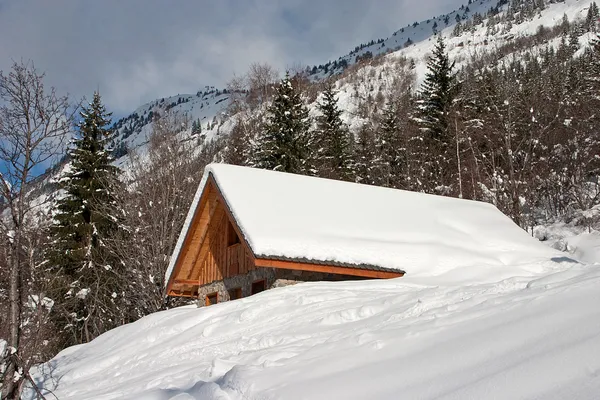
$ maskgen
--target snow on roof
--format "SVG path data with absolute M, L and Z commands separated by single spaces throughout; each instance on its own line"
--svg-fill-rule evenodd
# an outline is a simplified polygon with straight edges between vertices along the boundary
M 171 273 L 209 174 L 213 176 L 242 232 L 256 257 L 310 260 L 317 263 L 336 263 L 344 265 L 365 265 L 394 270 L 400 270 L 412 275 L 438 275 L 455 268 L 475 266 L 496 266 L 526 264 L 549 259 L 558 253 L 531 237 L 491 204 L 480 202 L 279 172 L 222 164 L 210 164 L 206 169 L 169 267 L 167 279 Z

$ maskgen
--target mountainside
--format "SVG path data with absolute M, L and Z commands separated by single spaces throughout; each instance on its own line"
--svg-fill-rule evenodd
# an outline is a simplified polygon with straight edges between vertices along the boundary
M 337 83 L 339 104 L 344 112 L 343 117 L 353 132 L 360 127 L 364 119 L 358 116 L 359 100 L 390 89 L 400 59 L 407 59 L 411 64 L 401 65 L 401 69 L 412 69 L 416 75 L 415 85 L 419 85 L 425 77 L 427 60 L 435 44 L 434 36 L 439 34 L 446 39 L 449 56 L 459 68 L 472 56 L 508 47 L 506 58 L 512 53 L 509 47 L 520 39 L 536 36 L 542 26 L 548 29 L 559 25 L 565 16 L 569 21 L 584 20 L 592 0 L 566 0 L 562 2 L 552 2 L 540 7 L 534 0 L 522 2 L 529 5 L 507 22 L 501 20 L 510 4 L 507 0 L 481 0 L 472 1 L 453 12 L 410 24 L 393 33 L 389 38 L 357 46 L 354 50 L 335 61 L 307 69 L 306 74 L 313 81 L 319 81 L 341 73 L 353 66 Z M 232 97 L 228 90 L 207 86 L 195 94 L 183 94 L 155 100 L 141 106 L 128 116 L 114 122 L 117 133 L 113 145 L 119 158 L 128 151 L 142 147 L 147 143 L 153 118 L 157 116 L 174 115 L 186 124 L 184 130 L 192 136 L 192 123 L 198 121 L 201 125 L 201 133 L 207 140 L 228 134 L 233 126 L 232 115 L 227 111 Z M 585 47 L 593 35 L 581 31 L 580 44 Z M 545 44 L 558 47 L 559 37 Z M 372 64 L 372 59 L 386 57 Z M 456 24 L 461 24 L 462 29 L 456 30 Z M 316 104 L 312 102 L 309 106 L 313 110 Z
M 151 125 L 154 120 L 169 115 L 175 115 L 179 117 L 182 124 L 185 124 L 191 128 L 192 124 L 199 124 L 200 128 L 196 132 L 209 139 L 218 134 L 225 119 L 225 111 L 229 103 L 228 101 L 230 94 L 225 90 L 219 90 L 209 85 L 195 94 L 184 94 L 158 99 L 140 106 L 130 115 L 120 119 L 114 123 L 114 128 L 117 132 L 113 144 L 117 152 L 117 157 L 121 156 L 128 150 L 142 147 L 148 142 L 148 138 L 151 132 Z
M 422 21 L 409 24 L 395 32 L 389 38 L 375 40 L 355 47 L 352 51 L 332 62 L 309 68 L 309 75 L 315 79 L 320 79 L 341 72 L 346 68 L 358 62 L 370 59 L 376 56 L 398 51 L 428 39 L 434 35 L 454 26 L 459 22 L 464 23 L 475 18 L 483 18 L 486 14 L 494 15 L 500 13 L 509 0 L 479 0 L 473 1 L 469 0 L 468 4 L 462 6 L 457 10 Z

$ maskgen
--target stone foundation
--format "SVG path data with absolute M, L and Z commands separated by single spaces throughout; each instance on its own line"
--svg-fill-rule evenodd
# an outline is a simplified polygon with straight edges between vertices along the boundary
M 264 280 L 266 289 L 287 286 L 301 282 L 332 281 L 361 280 L 366 278 L 347 275 L 332 274 L 308 271 L 267 268 L 258 268 L 246 274 L 236 276 L 219 281 L 203 286 L 198 289 L 198 306 L 201 307 L 205 305 L 207 296 L 214 293 L 218 293 L 218 302 L 230 301 L 230 291 L 239 288 L 241 289 L 241 297 L 246 297 L 252 295 L 252 284 L 257 281 Z

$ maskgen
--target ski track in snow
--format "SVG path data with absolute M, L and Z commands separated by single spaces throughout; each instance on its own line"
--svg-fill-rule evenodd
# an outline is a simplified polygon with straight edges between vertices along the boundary
M 383 281 L 305 283 L 271 290 L 254 296 L 205 308 L 184 307 L 150 315 L 137 322 L 110 331 L 89 344 L 65 350 L 34 374 L 46 388 L 53 389 L 59 399 L 146 399 L 150 400 L 185 399 L 296 399 L 341 398 L 347 399 L 444 398 L 591 398 L 600 391 L 600 267 L 568 264 L 562 269 L 533 276 L 524 271 L 523 275 L 495 282 L 480 281 L 461 285 L 455 283 L 428 285 L 405 278 Z

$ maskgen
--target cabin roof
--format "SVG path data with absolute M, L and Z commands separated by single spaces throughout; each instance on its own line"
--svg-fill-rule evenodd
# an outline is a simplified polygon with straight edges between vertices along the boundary
M 486 203 L 374 186 L 224 164 L 210 164 L 206 168 L 167 271 L 165 282 L 170 277 L 204 188 L 211 176 L 214 180 L 249 247 L 257 258 L 309 262 L 327 265 L 340 265 L 373 270 L 405 272 L 412 275 L 438 275 L 455 268 L 475 266 L 498 266 L 530 263 L 551 258 L 556 253 L 532 238 L 493 205 Z

